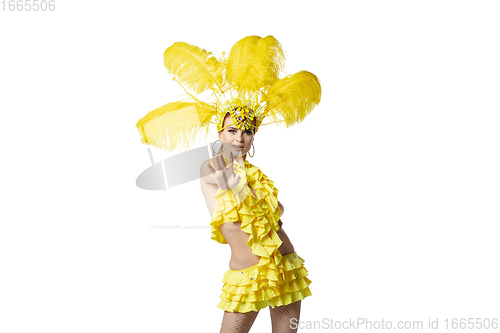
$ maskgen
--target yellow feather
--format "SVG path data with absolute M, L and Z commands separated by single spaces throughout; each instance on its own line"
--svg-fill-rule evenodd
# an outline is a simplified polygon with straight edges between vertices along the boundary
M 320 101 L 321 97 L 321 86 L 317 77 L 311 73 L 304 70 L 288 76 L 275 82 L 269 89 L 267 93 L 263 98 L 262 101 L 266 102 L 266 120 L 270 119 L 274 122 L 284 121 L 287 127 L 289 127 L 304 120 L 304 119 Z
M 180 83 L 185 85 L 196 93 L 200 93 L 208 89 L 222 93 L 223 78 L 222 73 L 223 66 L 212 54 L 212 53 L 193 45 L 182 42 L 176 42 L 165 51 L 164 56 L 164 64 L 170 74 L 174 75 Z
M 284 66 L 284 54 L 280 44 L 273 36 L 269 36 L 262 38 L 255 36 L 250 36 L 244 38 L 236 43 L 232 48 L 228 60 L 226 71 L 226 78 L 240 94 L 240 97 L 252 99 L 255 98 L 255 93 L 263 88 L 267 88 L 278 79 L 279 73 Z
M 141 142 L 145 144 L 150 144 L 168 151 L 173 151 L 179 148 L 183 142 L 185 149 L 189 149 L 195 138 L 199 135 L 205 133 L 205 137 L 209 132 L 209 125 L 212 117 L 216 111 L 208 104 L 201 102 L 176 102 L 167 104 L 148 113 L 147 115 L 137 122 L 136 126 L 141 136 Z
M 249 36 L 244 38 L 239 41 L 232 47 L 227 61 L 226 70 L 226 80 L 238 90 L 240 90 L 241 85 L 246 79 L 247 67 L 250 56 L 255 48 L 261 37 L 257 36 Z
M 246 75 L 247 79 L 246 83 L 242 83 L 243 88 L 252 91 L 257 91 L 264 87 L 268 87 L 278 79 L 279 73 L 283 68 L 285 59 L 283 51 L 279 42 L 272 36 L 268 36 L 258 41 L 258 42 L 249 58 L 248 66 Z

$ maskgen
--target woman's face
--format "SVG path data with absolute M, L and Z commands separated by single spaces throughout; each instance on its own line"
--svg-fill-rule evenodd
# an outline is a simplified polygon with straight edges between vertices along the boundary
M 229 113 L 227 113 L 224 119 L 223 127 L 229 124 L 232 124 L 219 133 L 219 139 L 222 143 L 227 144 L 233 153 L 234 156 L 242 156 L 247 153 L 250 149 L 252 145 L 254 138 L 254 128 L 253 126 L 246 130 L 242 130 L 237 128 L 232 119 Z M 242 149 L 236 148 L 238 147 L 242 147 Z

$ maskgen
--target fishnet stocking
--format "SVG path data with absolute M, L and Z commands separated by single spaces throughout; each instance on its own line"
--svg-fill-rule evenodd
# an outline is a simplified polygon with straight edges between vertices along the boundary
M 250 329 L 256 318 L 259 311 L 251 311 L 246 313 L 230 312 L 224 311 L 224 314 L 220 333 L 247 333 Z
M 292 327 L 298 327 L 299 322 L 301 304 L 301 300 L 292 303 L 287 305 L 275 307 L 276 308 L 269 307 L 270 311 L 272 326 L 272 333 L 297 333 L 297 328 L 292 330 Z

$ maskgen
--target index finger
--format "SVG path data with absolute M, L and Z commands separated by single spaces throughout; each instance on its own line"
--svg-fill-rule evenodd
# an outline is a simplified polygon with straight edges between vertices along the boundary
M 215 173 L 215 169 L 213 167 L 210 162 L 208 162 L 206 163 L 208 168 L 210 169 L 208 170 L 212 173 Z
M 226 169 L 227 167 L 226 162 L 222 154 L 218 156 L 219 158 L 221 170 Z
M 214 160 L 215 168 L 216 171 L 222 170 L 222 168 L 220 164 L 219 157 L 220 156 L 215 156 Z

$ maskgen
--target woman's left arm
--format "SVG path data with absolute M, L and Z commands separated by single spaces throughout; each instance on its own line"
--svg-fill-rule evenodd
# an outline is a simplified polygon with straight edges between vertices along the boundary
M 278 200 L 278 205 L 281 211 L 280 217 L 283 215 L 284 211 L 284 207 Z M 281 229 L 283 222 L 282 224 L 281 218 L 280 218 L 278 222 L 278 223 Z
M 282 213 L 280 215 L 281 217 L 284 213 L 284 207 L 278 200 L 278 205 Z

